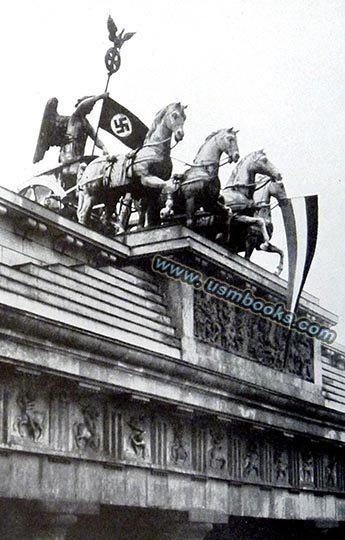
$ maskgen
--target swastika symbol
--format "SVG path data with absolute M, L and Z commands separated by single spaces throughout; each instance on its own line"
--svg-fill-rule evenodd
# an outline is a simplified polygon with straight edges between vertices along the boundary
M 113 132 L 119 137 L 128 137 L 132 132 L 132 125 L 129 119 L 125 114 L 119 113 L 115 115 L 114 115 L 111 121 L 111 127 Z

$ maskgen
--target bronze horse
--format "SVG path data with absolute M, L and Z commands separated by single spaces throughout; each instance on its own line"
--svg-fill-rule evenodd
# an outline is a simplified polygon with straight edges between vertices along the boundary
M 134 199 L 148 199 L 148 219 L 149 225 L 155 225 L 159 223 L 159 210 L 158 201 L 161 191 L 166 185 L 166 181 L 170 178 L 172 170 L 172 164 L 170 156 L 171 138 L 173 134 L 177 143 L 183 139 L 184 135 L 183 127 L 186 117 L 184 110 L 186 107 L 178 103 L 172 103 L 158 112 L 141 148 L 132 154 L 124 174 L 120 178 L 116 166 L 116 158 L 114 159 L 115 163 L 100 158 L 101 174 L 95 177 L 94 173 L 96 160 L 86 167 L 78 182 L 78 221 L 82 224 L 88 224 L 93 205 L 104 203 L 105 207 L 102 219 L 105 224 L 109 224 L 112 215 L 121 196 L 130 193 Z
M 238 252 L 245 251 L 245 259 L 249 260 L 254 250 L 254 249 L 279 254 L 279 262 L 275 271 L 275 275 L 280 275 L 283 269 L 284 259 L 284 252 L 278 247 L 269 242 L 264 241 L 264 237 L 260 226 L 254 223 L 250 224 L 241 222 L 234 217 L 231 221 L 230 230 L 230 243 L 231 251 Z M 253 206 L 253 217 L 264 221 L 267 232 L 270 240 L 273 233 L 273 228 L 270 201 L 272 197 L 276 199 L 279 205 L 284 201 L 286 201 L 287 197 L 284 185 L 282 181 L 275 181 L 263 175 L 258 181 L 253 196 L 254 201 Z
M 221 192 L 222 201 L 224 205 L 232 211 L 234 215 L 232 219 L 232 223 L 242 223 L 246 225 L 255 225 L 260 228 L 264 241 L 262 245 L 262 249 L 268 246 L 270 236 L 266 226 L 266 221 L 259 216 L 254 216 L 254 206 L 253 197 L 256 187 L 255 178 L 256 174 L 260 174 L 268 176 L 273 180 L 280 181 L 282 178 L 281 174 L 275 166 L 268 159 L 263 149 L 262 150 L 252 152 L 244 157 L 240 161 L 234 169 L 227 183 Z
M 186 226 L 193 228 L 195 221 L 195 212 L 201 207 L 206 211 L 212 212 L 216 208 L 220 190 L 220 181 L 218 175 L 221 155 L 226 152 L 229 163 L 238 161 L 239 157 L 239 152 L 237 142 L 237 132 L 232 128 L 228 129 L 221 129 L 210 134 L 199 149 L 192 165 L 187 169 L 183 175 L 179 175 L 181 182 L 179 187 L 173 194 L 171 199 L 167 201 L 165 206 L 161 211 L 162 220 L 173 213 L 177 214 L 186 213 Z

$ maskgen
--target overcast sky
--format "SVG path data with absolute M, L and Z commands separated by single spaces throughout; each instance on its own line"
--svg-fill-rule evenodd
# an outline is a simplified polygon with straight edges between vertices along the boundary
M 112 77 L 109 88 L 111 96 L 130 109 L 149 125 L 158 110 L 174 100 L 189 104 L 185 128 L 185 139 L 174 151 L 175 157 L 190 161 L 207 135 L 215 129 L 234 126 L 240 130 L 238 138 L 241 155 L 262 148 L 282 173 L 288 195 L 297 196 L 318 193 L 320 208 L 320 225 L 318 247 L 306 289 L 320 298 L 322 305 L 342 317 L 337 329 L 339 342 L 345 343 L 345 263 L 344 250 L 345 186 L 344 112 L 345 96 L 345 1 L 338 0 L 125 0 L 118 2 L 103 0 L 13 1 L 3 11 L 1 23 L 2 87 L 1 113 L 3 161 L 0 184 L 13 190 L 34 173 L 56 165 L 58 150 L 53 148 L 39 165 L 33 166 L 32 159 L 44 106 L 49 97 L 58 97 L 60 114 L 70 114 L 78 97 L 103 92 L 106 80 L 104 54 L 110 46 L 106 28 L 107 16 L 111 14 L 119 28 L 138 32 L 122 49 L 122 65 L 120 71 Z M 277 209 L 274 214 L 274 244 L 285 245 Z M 122 145 L 106 134 L 100 134 L 112 153 L 124 151 Z M 275 255 L 264 254 L 255 260 L 272 270 L 278 262 Z M 222 169 L 222 181 L 226 180 L 232 169 L 230 165 Z M 98 109 L 90 119 L 96 126 Z M 181 171 L 181 165 L 176 165 L 176 171 Z

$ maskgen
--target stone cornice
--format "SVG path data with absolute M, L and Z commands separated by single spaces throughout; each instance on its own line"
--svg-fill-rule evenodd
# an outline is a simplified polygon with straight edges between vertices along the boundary
M 23 232 L 28 228 L 33 228 L 34 221 L 39 225 L 46 227 L 52 239 L 53 244 L 62 235 L 68 235 L 68 237 L 80 243 L 80 247 L 89 248 L 93 248 L 116 258 L 127 258 L 130 254 L 130 248 L 125 245 L 122 241 L 110 239 L 100 234 L 77 223 L 63 217 L 40 205 L 14 193 L 0 186 L 0 215 L 10 218 L 18 223 L 18 228 L 22 228 Z M 41 233 L 46 233 L 42 229 Z M 24 222 L 25 219 L 30 221 Z

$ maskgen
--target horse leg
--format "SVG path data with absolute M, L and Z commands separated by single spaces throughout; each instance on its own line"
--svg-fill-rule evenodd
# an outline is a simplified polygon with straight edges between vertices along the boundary
M 224 240 L 226 245 L 229 245 L 231 238 L 231 224 L 233 215 L 232 214 L 231 210 L 227 208 L 225 208 L 226 213 L 225 218 L 225 231 Z
M 111 233 L 118 234 L 124 231 L 119 223 L 117 221 L 117 229 L 115 233 L 115 228 L 111 218 L 116 211 L 116 207 L 119 200 L 120 195 L 117 191 L 113 190 L 108 193 L 101 220 L 106 232 Z
M 272 246 L 276 251 L 279 255 L 279 262 L 275 270 L 274 274 L 278 276 L 280 276 L 284 266 L 284 253 L 281 249 L 276 246 Z
M 260 217 L 250 217 L 247 219 L 253 220 L 252 223 L 260 228 L 264 241 L 260 246 L 260 249 L 264 251 L 268 251 L 269 247 L 270 234 L 268 232 L 265 219 Z
M 158 190 L 152 191 L 147 198 L 146 194 L 147 214 L 147 226 L 153 226 L 160 225 L 160 210 L 159 203 L 160 193 Z
M 257 219 L 257 223 L 260 228 L 261 231 L 265 242 L 260 245 L 260 249 L 265 250 L 263 251 L 268 250 L 269 245 L 270 245 L 269 241 L 271 236 L 269 234 L 266 225 L 266 221 L 264 218 L 258 217 L 253 219 Z
M 123 233 L 127 230 L 131 213 L 131 208 L 133 199 L 131 193 L 126 193 L 124 197 L 123 197 L 121 210 L 119 215 L 118 224 L 119 233 Z
M 275 253 L 279 254 L 279 262 L 275 270 L 274 274 L 278 276 L 280 275 L 283 269 L 284 259 L 284 253 L 281 249 L 276 246 L 271 244 L 272 243 L 268 243 L 268 247 L 262 250 L 271 253 Z M 260 245 L 260 249 L 262 249 L 261 247 Z
M 102 212 L 100 219 L 101 225 L 102 223 L 103 232 L 107 234 L 111 232 L 111 217 L 113 213 L 113 206 L 108 206 L 110 205 L 106 204 Z
M 253 242 L 249 241 L 251 240 L 249 238 L 245 243 L 245 253 L 244 258 L 249 261 L 252 254 L 254 250 L 254 247 Z
M 191 196 L 186 199 L 186 226 L 190 228 L 193 228 L 194 222 L 195 201 L 193 196 Z
M 215 206 L 216 212 L 216 218 L 218 217 L 219 224 L 217 228 L 216 235 L 216 241 L 226 246 L 228 246 L 230 242 L 231 228 L 231 224 L 233 215 L 231 209 L 226 207 L 218 201 L 216 207 Z
M 156 195 L 154 199 L 154 204 L 150 202 L 148 206 L 147 219 L 148 217 L 148 226 L 160 224 L 159 197 L 162 191 L 167 197 L 167 202 L 165 207 L 162 212 L 162 217 L 166 217 L 172 213 L 173 203 L 173 193 L 175 190 L 175 184 L 171 181 L 168 182 L 159 178 L 155 176 L 145 175 L 141 175 L 141 182 L 142 186 L 150 188 L 154 194 L 159 193 L 158 198 Z
M 260 249 L 264 251 L 268 249 L 269 244 L 270 236 L 267 230 L 266 224 L 266 220 L 265 219 L 260 217 L 242 216 L 237 216 L 237 221 L 250 225 L 257 225 L 260 229 L 261 232 L 263 236 L 264 241 L 265 242 L 260 245 Z
M 142 186 L 156 190 L 162 190 L 165 186 L 166 188 L 166 181 L 156 176 L 146 175 L 142 174 L 140 179 L 141 181 Z
M 83 220 L 84 212 L 83 212 L 85 204 L 84 201 L 84 191 L 82 190 L 78 190 L 78 195 L 77 214 L 77 218 L 79 223 L 83 223 Z
M 145 226 L 145 222 L 146 216 L 148 209 L 148 202 L 146 198 L 142 198 L 138 203 L 136 208 L 138 212 L 138 228 L 142 230 Z
M 79 223 L 87 226 L 89 221 L 90 216 L 93 204 L 93 196 L 83 190 L 79 190 L 78 195 L 78 200 L 77 217 Z

